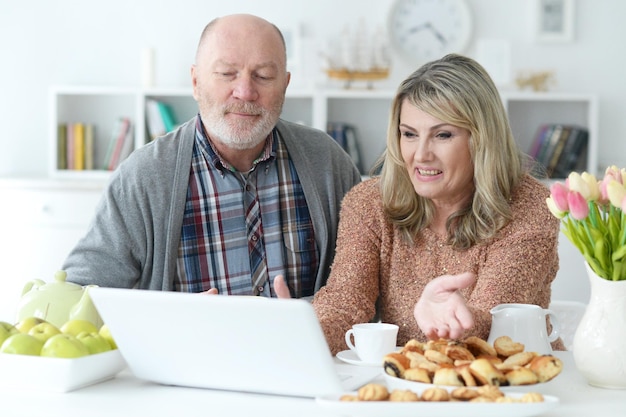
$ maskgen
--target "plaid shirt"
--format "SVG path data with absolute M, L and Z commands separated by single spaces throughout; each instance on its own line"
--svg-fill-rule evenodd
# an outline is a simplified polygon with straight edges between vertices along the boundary
M 222 294 L 230 294 L 275 296 L 272 280 L 277 274 L 284 274 L 293 297 L 313 296 L 319 257 L 312 223 L 304 194 L 296 171 L 276 130 L 268 136 L 263 154 L 254 162 L 252 171 L 244 175 L 222 160 L 206 138 L 201 121 L 198 117 L 191 169 L 177 265 L 178 279 L 175 283 L 176 291 L 201 292 L 215 287 Z M 260 237 L 265 250 L 259 253 L 249 250 L 244 202 L 251 198 L 259 198 L 262 225 Z M 260 256 L 266 264 L 267 276 L 259 288 L 252 288 L 251 265 L 254 256 Z

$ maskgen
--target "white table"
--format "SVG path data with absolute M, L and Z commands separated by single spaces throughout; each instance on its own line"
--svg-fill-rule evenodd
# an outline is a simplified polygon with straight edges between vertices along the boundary
M 112 380 L 67 393 L 53 393 L 6 390 L 0 391 L 0 417 L 28 416 L 49 417 L 148 416 L 152 417 L 167 416 L 212 416 L 270 416 L 274 417 L 287 416 L 291 417 L 328 416 L 328 411 L 319 406 L 314 399 L 298 398 L 165 386 L 139 380 L 126 369 Z M 626 415 L 626 390 L 612 390 L 590 387 L 576 369 L 571 352 L 556 352 L 564 363 L 564 370 L 558 377 L 542 386 L 540 392 L 558 397 L 561 402 L 558 407 L 543 415 L 547 417 L 588 417 L 592 416 L 613 417 Z

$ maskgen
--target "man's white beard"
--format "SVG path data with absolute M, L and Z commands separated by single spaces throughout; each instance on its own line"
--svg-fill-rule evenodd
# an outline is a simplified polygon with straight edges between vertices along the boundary
M 272 112 L 245 102 L 242 106 L 228 106 L 217 111 L 213 110 L 208 113 L 208 120 L 203 120 L 208 133 L 212 139 L 218 140 L 229 147 L 235 149 L 243 150 L 252 148 L 264 141 L 275 125 L 278 115 L 274 119 Z M 260 119 L 247 122 L 243 121 L 233 124 L 228 121 L 224 114 L 233 111 L 260 115 Z M 276 114 L 280 115 L 280 111 Z

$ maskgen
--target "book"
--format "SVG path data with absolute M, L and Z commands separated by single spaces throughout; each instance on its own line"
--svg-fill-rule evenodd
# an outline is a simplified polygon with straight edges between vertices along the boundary
M 329 122 L 327 125 L 327 132 L 350 156 L 360 172 L 363 172 L 362 161 L 356 128 L 349 124 L 341 122 Z
M 63 123 L 58 124 L 57 133 L 57 168 L 61 170 L 67 169 L 67 125 Z
M 176 127 L 176 123 L 171 106 L 161 101 L 157 101 L 157 106 L 163 122 L 165 133 L 173 131 Z
M 114 127 L 112 131 L 111 138 L 102 165 L 103 169 L 107 170 L 111 170 L 110 166 L 114 166 L 113 160 L 115 157 L 116 150 L 121 149 L 121 145 L 123 141 L 126 134 L 126 131 L 130 122 L 129 118 L 122 117 L 117 120 Z
M 134 148 L 134 133 L 133 129 L 129 127 L 124 138 L 122 147 L 119 155 L 117 161 L 115 161 L 115 168 L 131 154 Z
M 84 124 L 84 166 L 85 170 L 94 170 L 94 125 L 90 123 Z
M 66 166 L 68 170 L 73 170 L 75 162 L 74 155 L 75 144 L 74 137 L 74 128 L 73 123 L 66 123 L 66 160 L 67 164 Z
M 73 127 L 74 131 L 74 170 L 84 170 L 84 125 L 81 123 L 74 123 Z
M 547 174 L 551 178 L 565 146 L 566 143 L 569 139 L 571 131 L 571 126 L 563 126 L 559 137 L 552 153 L 549 158 L 546 168 Z
M 547 169 L 550 159 L 558 142 L 561 135 L 563 129 L 563 125 L 559 124 L 554 124 L 550 130 L 549 136 L 544 139 L 544 143 L 537 158 L 537 160 L 543 167 Z
M 345 124 L 340 122 L 327 122 L 327 132 L 345 151 L 346 147 L 346 141 L 344 129 L 345 129 Z
M 131 124 L 129 119 L 125 117 L 121 118 L 120 128 L 118 132 L 117 131 L 117 136 L 108 165 L 107 170 L 114 170 L 118 165 L 120 160 L 120 156 L 129 131 L 131 127 Z
M 544 142 L 546 138 L 546 133 L 552 126 L 548 124 L 543 124 L 538 128 L 533 141 L 529 150 L 528 153 L 533 159 L 536 159 Z
M 568 139 L 553 172 L 552 177 L 555 178 L 565 178 L 573 171 L 577 169 L 579 165 L 584 164 L 588 142 L 589 131 L 584 127 L 573 126 Z
M 165 125 L 159 109 L 159 105 L 157 101 L 152 99 L 146 99 L 146 123 L 150 140 L 153 140 L 157 137 L 164 135 L 166 131 Z

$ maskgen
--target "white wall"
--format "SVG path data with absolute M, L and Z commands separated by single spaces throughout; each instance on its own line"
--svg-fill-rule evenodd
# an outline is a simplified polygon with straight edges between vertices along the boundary
M 292 76 L 295 84 L 305 79 L 323 79 L 314 61 L 330 37 L 338 34 L 344 25 L 362 17 L 372 26 L 384 25 L 392 0 L 322 0 L 310 1 L 286 0 L 179 0 L 175 1 L 149 0 L 34 0 L 28 1 L 0 0 L 0 155 L 0 176 L 45 175 L 48 158 L 48 87 L 53 84 L 104 85 L 138 86 L 140 82 L 140 58 L 142 47 L 156 48 L 156 86 L 189 86 L 189 67 L 192 62 L 198 37 L 205 24 L 213 17 L 236 12 L 247 12 L 260 15 L 284 27 L 300 26 L 304 37 L 303 62 L 310 63 Z M 626 85 L 624 81 L 626 26 L 621 18 L 626 14 L 626 2 L 615 0 L 576 0 L 575 42 L 565 44 L 538 44 L 533 39 L 534 0 L 467 0 L 473 12 L 475 27 L 472 43 L 466 54 L 475 56 L 477 39 L 505 39 L 510 42 L 512 54 L 511 69 L 554 70 L 558 76 L 555 90 L 598 94 L 600 101 L 600 165 L 614 164 L 626 167 L 626 117 Z M 394 86 L 413 69 L 397 60 L 391 78 L 382 85 Z

